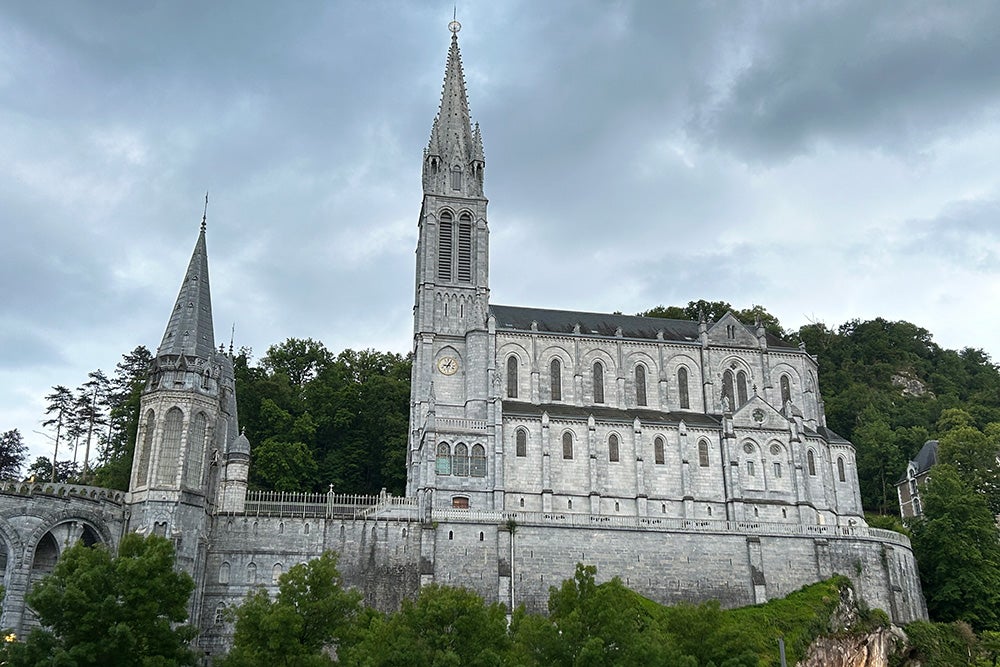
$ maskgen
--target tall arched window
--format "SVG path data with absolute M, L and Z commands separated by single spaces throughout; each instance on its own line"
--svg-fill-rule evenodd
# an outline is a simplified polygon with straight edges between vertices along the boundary
M 185 483 L 191 488 L 201 488 L 206 441 L 207 419 L 205 413 L 199 412 L 192 421 L 189 437 L 189 452 L 186 462 L 186 468 Z
M 507 398 L 518 398 L 518 359 L 514 354 L 507 358 Z
M 452 271 L 454 241 L 453 216 L 450 211 L 444 210 L 440 214 L 437 263 L 438 275 L 438 279 L 442 281 L 451 281 L 453 276 Z
M 468 447 L 463 443 L 458 443 L 455 447 L 452 466 L 453 474 L 457 476 L 469 476 L 469 454 Z
M 472 225 L 471 216 L 467 213 L 462 213 L 459 218 L 458 231 L 458 240 L 457 277 L 458 281 L 467 283 L 472 281 Z
M 612 462 L 618 462 L 620 459 L 619 437 L 615 434 L 611 434 L 608 439 L 609 461 Z
M 737 390 L 738 404 L 734 407 L 741 407 L 747 403 L 748 399 L 748 377 L 745 371 L 741 370 L 737 374 Z
M 844 461 L 843 457 L 838 457 L 837 463 L 838 471 L 838 477 L 840 482 L 846 482 L 846 475 Z
M 816 476 L 815 458 L 813 450 L 808 450 L 807 455 L 807 462 L 808 474 L 811 476 Z
M 219 584 L 229 584 L 230 578 L 230 565 L 228 562 L 224 562 L 220 565 L 219 574 Z
M 698 445 L 699 461 L 699 467 L 709 467 L 709 447 L 707 441 L 701 440 Z
M 173 407 L 166 414 L 156 478 L 157 484 L 172 484 L 176 481 L 177 477 L 183 432 L 183 413 L 179 408 Z
M 436 472 L 440 475 L 451 475 L 452 462 L 450 447 L 447 443 L 439 443 L 437 447 L 436 466 Z
M 486 477 L 486 460 L 485 449 L 481 444 L 476 444 L 472 447 L 471 466 L 471 475 L 474 477 Z
M 149 469 L 151 452 L 155 427 L 155 416 L 153 410 L 148 410 L 146 414 L 145 427 L 143 437 L 142 448 L 139 456 L 137 486 L 144 486 L 147 484 Z
M 527 437 L 527 431 L 524 429 L 518 429 L 515 434 L 515 444 L 516 456 L 521 457 L 526 457 Z
M 454 190 L 460 190 L 462 187 L 462 172 L 461 168 L 457 164 L 451 168 L 451 188 Z
M 277 584 L 283 572 L 283 567 L 281 563 L 275 563 L 272 568 L 272 584 Z
M 257 582 L 257 567 L 255 563 L 252 562 L 247 565 L 247 583 L 254 586 Z
M 557 358 L 553 358 L 550 364 L 550 378 L 551 400 L 556 401 L 561 401 L 561 361 Z
M 644 366 L 638 363 L 635 368 L 635 384 L 636 402 L 637 406 L 647 406 L 646 383 L 646 370 Z
M 595 403 L 604 403 L 604 374 L 602 365 L 599 361 L 594 363 L 593 368 L 593 394 Z
M 780 387 L 782 406 L 791 400 L 790 383 L 788 375 L 783 374 L 780 378 Z
M 563 459 L 573 459 L 573 438 L 572 433 L 567 431 L 563 433 L 562 438 Z
M 216 607 L 214 621 L 216 625 L 221 625 L 225 622 L 226 606 L 223 602 L 219 602 Z
M 688 373 L 686 368 L 682 366 L 677 371 L 677 376 L 679 403 L 679 407 L 682 409 L 690 409 L 688 381 Z
M 654 460 L 655 464 L 661 465 L 665 463 L 664 442 L 663 437 L 657 436 L 654 440 Z
M 734 375 L 731 370 L 726 370 L 723 374 L 722 398 L 728 400 L 728 406 L 730 410 L 735 409 Z

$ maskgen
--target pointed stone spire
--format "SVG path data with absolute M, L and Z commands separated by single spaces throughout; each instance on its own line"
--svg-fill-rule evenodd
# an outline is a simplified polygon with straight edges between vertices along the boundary
M 474 130 L 470 117 L 464 76 L 457 34 L 461 27 L 457 21 L 452 21 L 449 27 L 452 33 L 439 111 L 433 123 L 424 163 L 424 193 L 460 196 L 482 196 L 483 169 L 485 164 L 481 133 L 477 124 Z
M 166 355 L 183 355 L 205 359 L 211 359 L 215 350 L 214 335 L 206 244 L 206 214 L 203 218 L 199 235 L 162 340 L 157 352 L 158 357 Z

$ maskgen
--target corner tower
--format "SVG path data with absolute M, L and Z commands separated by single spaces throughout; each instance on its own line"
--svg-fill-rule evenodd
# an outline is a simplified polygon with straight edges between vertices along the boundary
M 145 534 L 156 533 L 174 540 L 179 565 L 199 580 L 207 543 L 209 516 L 214 506 L 213 494 L 218 483 L 217 461 L 224 458 L 228 443 L 236 438 L 237 420 L 233 366 L 230 356 L 215 348 L 209 280 L 205 220 L 203 216 L 200 232 L 161 342 L 151 364 L 149 381 L 141 398 L 140 417 L 130 482 L 131 530 Z
M 411 428 L 408 458 L 408 494 L 422 498 L 423 506 L 450 504 L 452 494 L 483 507 L 493 503 L 487 496 L 493 475 L 485 462 L 493 445 L 486 428 L 490 415 L 489 379 L 492 355 L 488 354 L 487 322 L 489 295 L 488 271 L 489 239 L 484 181 L 485 158 L 479 126 L 471 122 L 458 38 L 461 26 L 454 20 L 449 27 L 452 33 L 439 109 L 433 122 L 428 145 L 424 152 L 422 171 L 423 197 L 418 224 L 419 232 L 416 256 L 414 323 L 414 358 L 411 394 Z M 458 465 L 461 476 L 435 474 L 435 465 L 445 465 Z M 448 498 L 434 498 L 435 491 L 449 491 Z M 448 457 L 436 455 L 438 447 L 449 449 Z

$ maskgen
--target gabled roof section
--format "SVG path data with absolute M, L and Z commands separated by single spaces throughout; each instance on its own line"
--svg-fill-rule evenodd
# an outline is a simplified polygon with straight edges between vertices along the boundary
M 733 422 L 735 426 L 746 428 L 753 427 L 777 430 L 789 430 L 789 424 L 788 419 L 758 395 L 754 394 L 744 405 L 733 413 Z
M 206 359 L 211 359 L 215 348 L 207 256 L 205 227 L 203 223 L 174 307 L 169 320 L 162 340 L 157 352 L 157 356 L 172 355 L 184 355 Z
M 759 341 L 752 329 L 741 322 L 731 312 L 727 312 L 714 324 L 709 327 L 708 334 L 710 342 L 717 345 L 725 345 L 739 347 L 759 347 Z
M 624 315 L 497 305 L 490 305 L 490 312 L 495 317 L 497 329 L 528 331 L 535 329 L 542 332 L 613 337 L 618 335 L 619 329 L 623 338 L 643 339 L 662 340 L 672 341 L 699 342 L 699 323 L 695 321 Z M 767 334 L 768 346 L 776 348 L 797 349 L 771 334 Z

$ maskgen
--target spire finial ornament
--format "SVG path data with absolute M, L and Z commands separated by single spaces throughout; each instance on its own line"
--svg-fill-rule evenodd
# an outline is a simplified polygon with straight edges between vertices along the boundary
M 457 34 L 461 29 L 461 24 L 457 20 L 457 3 L 453 9 L 453 21 L 448 24 L 448 28 L 453 34 L 453 38 L 457 38 Z
M 204 208 L 203 217 L 201 224 L 201 230 L 203 233 L 206 229 L 207 223 L 207 208 L 209 199 L 209 195 L 208 191 L 206 191 Z

